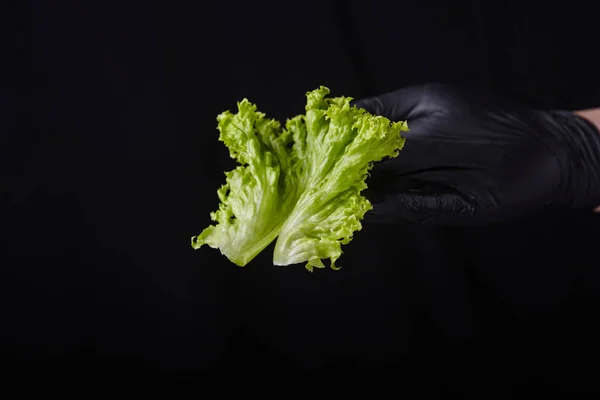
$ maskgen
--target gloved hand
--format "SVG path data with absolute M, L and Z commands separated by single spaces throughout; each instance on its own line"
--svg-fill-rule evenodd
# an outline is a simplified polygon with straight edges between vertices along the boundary
M 571 208 L 592 209 L 600 204 L 600 133 L 594 125 L 571 112 L 556 110 L 533 110 L 492 94 L 465 87 L 445 84 L 426 84 L 407 88 L 377 97 L 357 101 L 354 105 L 394 120 L 407 120 L 409 129 L 405 146 L 397 158 L 375 164 L 368 181 L 369 187 L 365 193 L 375 206 L 367 216 L 366 222 L 394 223 L 402 220 L 453 226 L 481 225 L 508 220 L 549 209 L 563 210 Z

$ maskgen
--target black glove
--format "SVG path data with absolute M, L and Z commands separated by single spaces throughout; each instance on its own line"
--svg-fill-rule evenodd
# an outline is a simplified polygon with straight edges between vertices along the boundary
M 588 121 L 568 111 L 548 110 L 532 110 L 486 92 L 460 86 L 441 84 L 430 84 L 411 87 L 377 97 L 357 101 L 355 105 L 393 120 L 407 120 L 409 129 L 405 146 L 397 158 L 375 164 L 368 182 L 369 188 L 364 194 L 375 204 L 366 221 L 394 223 L 402 220 L 456 226 L 481 225 L 529 215 L 539 211 L 551 209 L 561 210 L 572 208 L 592 209 L 600 204 L 600 132 Z

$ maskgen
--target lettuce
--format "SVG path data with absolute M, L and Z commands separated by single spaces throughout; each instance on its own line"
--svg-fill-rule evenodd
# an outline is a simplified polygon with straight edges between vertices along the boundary
M 211 219 L 218 224 L 209 226 L 199 235 L 192 238 L 192 247 L 197 249 L 205 245 L 220 249 L 221 253 L 238 266 L 244 266 L 255 257 L 277 237 L 286 218 L 290 214 L 298 199 L 298 186 L 297 160 L 294 156 L 291 131 L 283 130 L 277 121 L 265 118 L 263 113 L 258 112 L 255 105 L 244 100 L 238 103 L 238 114 L 233 114 L 228 111 L 218 116 L 219 139 L 229 148 L 230 156 L 240 164 L 236 169 L 225 173 L 226 182 L 217 192 L 220 203 L 219 209 L 211 214 Z
M 352 99 L 348 97 L 329 98 L 329 88 L 322 87 L 307 94 L 306 114 L 289 119 L 283 129 L 277 121 L 268 119 L 246 100 L 239 102 L 237 115 L 226 111 L 218 117 L 219 138 L 229 148 L 231 156 L 241 165 L 226 174 L 226 183 L 217 192 L 221 203 L 218 211 L 211 213 L 211 218 L 216 224 L 208 227 L 199 235 L 192 238 L 192 245 L 196 250 L 205 244 L 218 249 L 233 263 L 244 266 L 276 239 L 272 263 L 278 266 L 305 263 L 307 269 L 324 268 L 323 259 L 329 259 L 332 268 L 337 269 L 335 263 L 342 254 L 342 246 L 350 242 L 354 233 L 362 228 L 360 221 L 373 206 L 361 193 L 367 186 L 365 182 L 372 164 L 388 157 L 396 157 L 406 141 L 401 132 L 408 131 L 406 121 L 392 122 L 383 116 L 375 116 L 350 104 Z

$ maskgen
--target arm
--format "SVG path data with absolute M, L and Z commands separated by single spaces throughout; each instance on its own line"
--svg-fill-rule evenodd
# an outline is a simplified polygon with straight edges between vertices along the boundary
M 575 114 L 581 117 L 586 119 L 593 124 L 600 130 L 600 108 L 595 108 L 593 109 L 592 109 L 576 111 Z
M 576 111 L 575 114 L 587 120 L 597 127 L 596 128 L 600 131 L 600 108 L 595 108 L 593 109 L 592 109 Z M 597 212 L 600 212 L 600 206 L 599 206 L 593 211 Z

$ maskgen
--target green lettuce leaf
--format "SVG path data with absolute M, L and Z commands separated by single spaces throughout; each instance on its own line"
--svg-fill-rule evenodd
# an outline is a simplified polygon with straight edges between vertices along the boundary
M 277 266 L 305 263 L 308 270 L 325 267 L 321 259 L 330 259 L 332 268 L 337 269 L 335 263 L 342 253 L 341 246 L 350 242 L 354 233 L 362 228 L 360 221 L 372 207 L 369 201 L 359 193 L 367 187 L 365 182 L 372 164 L 388 157 L 396 157 L 406 141 L 400 133 L 408 130 L 406 122 L 394 122 L 350 105 L 352 99 L 347 97 L 328 98 L 329 88 L 322 87 L 307 94 L 306 114 L 288 120 L 283 130 L 277 121 L 268 119 L 246 100 L 238 103 L 238 114 L 226 112 L 217 117 L 220 137 L 240 165 L 234 170 L 226 173 L 226 183 L 217 191 L 221 206 L 210 217 L 218 224 L 209 226 L 199 235 L 192 238 L 192 245 L 196 250 L 205 244 L 218 249 L 235 264 L 243 267 L 277 238 L 272 262 Z
M 238 111 L 235 115 L 228 111 L 217 116 L 220 139 L 229 149 L 231 157 L 241 164 L 235 169 L 225 173 L 226 182 L 217 192 L 220 203 L 219 209 L 211 214 L 211 219 L 218 224 L 209 226 L 199 235 L 192 238 L 192 247 L 197 250 L 204 245 L 220 249 L 221 253 L 238 266 L 244 266 L 254 258 L 276 238 L 284 222 L 296 203 L 298 186 L 297 170 L 293 164 L 292 136 L 289 131 L 281 129 L 280 123 L 274 120 L 265 118 L 265 114 L 257 111 L 257 107 L 245 99 L 238 103 Z
M 366 111 L 350 105 L 351 97 L 326 98 L 330 90 L 322 87 L 307 94 L 306 114 L 288 121 L 286 128 L 293 133 L 295 155 L 301 161 L 298 182 L 300 195 L 295 207 L 284 223 L 277 239 L 273 257 L 274 264 L 280 266 L 305 263 L 308 270 L 325 267 L 321 259 L 330 259 L 332 268 L 336 269 L 335 263 L 342 253 L 341 246 L 350 242 L 354 233 L 362 228 L 360 221 L 372 207 L 371 203 L 359 193 L 367 187 L 366 182 L 371 165 L 387 157 L 397 157 L 406 139 L 400 135 L 402 131 L 409 131 L 406 122 L 392 122 L 385 117 L 371 115 Z

